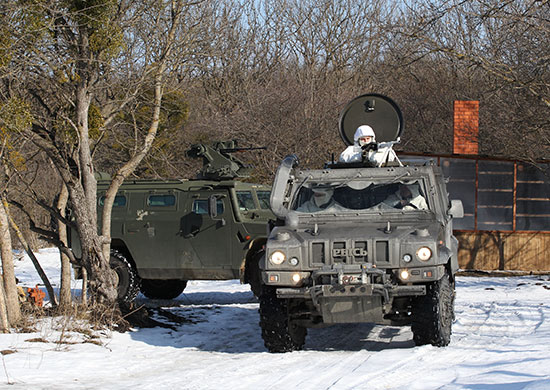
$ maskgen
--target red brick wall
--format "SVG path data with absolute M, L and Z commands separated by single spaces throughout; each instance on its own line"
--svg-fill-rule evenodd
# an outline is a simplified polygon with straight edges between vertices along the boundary
M 479 121 L 479 101 L 454 101 L 454 129 L 453 152 L 455 154 L 478 154 L 478 143 Z

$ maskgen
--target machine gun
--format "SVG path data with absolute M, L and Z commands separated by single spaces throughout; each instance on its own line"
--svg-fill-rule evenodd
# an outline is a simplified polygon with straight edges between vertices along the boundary
M 237 141 L 227 141 L 223 142 L 216 142 L 211 146 L 203 144 L 194 144 L 186 153 L 187 156 L 193 158 L 203 158 L 203 166 L 198 175 L 198 179 L 221 180 L 230 180 L 236 178 L 245 178 L 250 176 L 251 167 L 246 165 L 231 154 L 237 152 L 257 150 L 265 150 L 267 147 L 253 147 L 241 148 L 237 147 Z

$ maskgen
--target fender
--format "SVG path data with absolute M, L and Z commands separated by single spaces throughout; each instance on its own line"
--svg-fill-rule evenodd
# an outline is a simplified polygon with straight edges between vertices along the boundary
M 240 280 L 241 284 L 249 283 L 246 273 L 246 269 L 249 263 L 254 257 L 254 255 L 264 247 L 267 241 L 267 237 L 258 237 L 248 243 L 247 248 L 246 254 L 241 263 L 240 270 L 239 275 L 240 273 Z
M 451 274 L 453 274 L 457 271 L 458 267 L 458 265 L 457 256 L 453 256 L 453 253 L 457 253 L 452 251 L 454 250 L 448 248 L 442 245 L 439 249 L 439 260 L 438 264 L 447 266 L 451 272 Z

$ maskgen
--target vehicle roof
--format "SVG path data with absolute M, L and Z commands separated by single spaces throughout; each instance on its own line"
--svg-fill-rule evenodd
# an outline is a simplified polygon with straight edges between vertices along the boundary
M 309 180 L 347 180 L 351 178 L 362 179 L 375 179 L 392 178 L 402 176 L 405 178 L 410 177 L 425 176 L 431 173 L 437 174 L 441 172 L 441 168 L 433 165 L 414 165 L 416 166 L 392 167 L 368 168 L 358 168 L 354 167 L 350 168 L 326 169 L 296 169 L 295 173 L 296 179 L 302 179 L 309 176 Z
M 270 190 L 270 186 L 255 183 L 251 183 L 231 180 L 223 181 L 201 180 L 174 179 L 168 180 L 159 180 L 137 179 L 135 180 L 126 180 L 121 186 L 119 191 L 142 191 L 163 190 L 192 191 L 235 188 L 237 190 L 257 189 L 262 190 Z M 98 191 L 107 190 L 111 181 L 98 181 Z

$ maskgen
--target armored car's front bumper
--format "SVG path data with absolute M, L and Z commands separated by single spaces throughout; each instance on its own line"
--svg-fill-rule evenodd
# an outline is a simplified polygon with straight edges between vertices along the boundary
M 422 296 L 426 294 L 426 282 L 436 280 L 444 274 L 444 266 L 430 267 L 429 273 L 424 269 L 420 270 L 415 276 L 416 283 L 401 283 L 395 274 L 400 270 L 388 270 L 366 267 L 341 266 L 327 268 L 311 272 L 263 272 L 264 284 L 276 287 L 277 297 L 283 299 L 298 299 L 311 302 L 313 308 L 322 318 L 324 324 L 337 323 L 370 322 L 383 324 L 392 323 L 387 319 L 389 314 L 393 313 L 394 298 Z M 427 281 L 424 275 L 425 271 L 428 276 Z M 411 276 L 413 270 L 409 270 Z
M 418 296 L 426 294 L 426 287 L 422 285 L 414 286 L 390 286 L 378 284 L 345 286 L 324 285 L 297 289 L 287 288 L 280 288 L 276 289 L 278 298 L 299 298 L 311 300 L 316 312 L 322 317 L 322 322 L 326 324 L 365 322 L 383 324 L 391 324 L 392 322 L 387 315 L 391 313 L 393 298 L 403 296 Z

